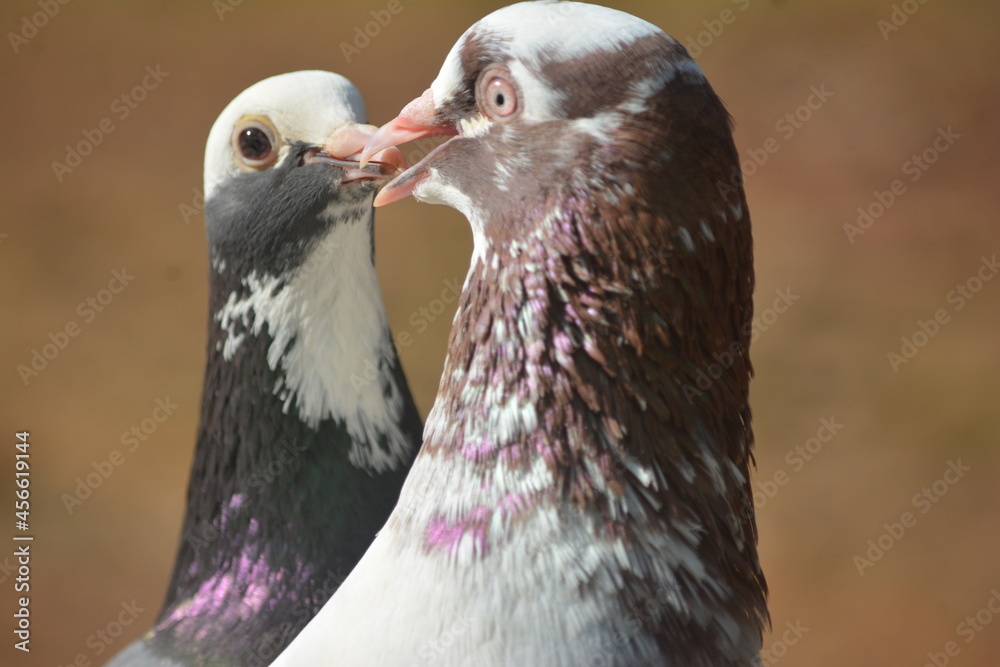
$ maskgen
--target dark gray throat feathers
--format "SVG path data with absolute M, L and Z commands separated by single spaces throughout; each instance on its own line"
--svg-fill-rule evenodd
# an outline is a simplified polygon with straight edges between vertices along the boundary
M 636 610 L 666 585 L 691 612 L 661 615 L 642 629 L 678 665 L 745 665 L 767 622 L 766 587 L 756 551 L 757 536 L 750 483 L 753 438 L 748 400 L 753 279 L 750 219 L 741 187 L 720 191 L 738 161 L 725 112 L 718 101 L 671 128 L 639 127 L 647 154 L 614 155 L 603 165 L 595 147 L 594 171 L 607 175 L 607 191 L 576 183 L 570 174 L 541 196 L 542 208 L 522 203 L 488 208 L 494 216 L 482 221 L 485 241 L 472 267 L 449 342 L 449 354 L 421 456 L 437 456 L 478 471 L 485 480 L 498 465 L 521 471 L 526 485 L 541 458 L 555 483 L 518 502 L 526 514 L 544 507 L 587 518 L 597 544 L 605 544 L 609 569 L 616 569 L 613 546 L 618 542 L 644 551 L 652 534 L 694 551 L 705 576 L 677 570 L 669 582 L 658 580 L 657 567 L 640 567 L 624 576 L 618 610 Z M 503 430 L 510 438 L 482 431 L 481 423 L 496 424 L 487 417 L 503 405 L 517 405 L 535 415 Z M 714 614 L 728 616 L 737 626 L 728 638 L 703 623 Z M 566 582 L 587 598 L 588 583 Z M 644 557 L 655 563 L 663 554 L 648 550 Z M 637 177 L 629 161 L 645 166 Z M 683 145 L 689 135 L 698 147 Z
M 314 429 L 300 419 L 295 401 L 289 407 L 274 391 L 281 383 L 281 369 L 272 369 L 266 358 L 273 339 L 266 325 L 257 336 L 249 331 L 230 361 L 224 358 L 223 345 L 227 335 L 216 317 L 231 294 L 245 288 L 236 276 L 212 270 L 208 355 L 196 449 L 189 485 L 186 512 L 176 563 L 165 602 L 149 642 L 154 651 L 189 664 L 236 665 L 268 664 L 305 626 L 353 568 L 391 512 L 421 438 L 421 422 L 391 341 L 391 354 L 379 364 L 377 382 L 384 387 L 392 383 L 402 395 L 401 429 L 411 446 L 405 461 L 377 474 L 354 466 L 347 456 L 356 440 L 339 419 L 325 419 Z

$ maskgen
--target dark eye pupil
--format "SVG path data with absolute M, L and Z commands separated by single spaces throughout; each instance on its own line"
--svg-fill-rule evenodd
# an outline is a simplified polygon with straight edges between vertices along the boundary
M 501 92 L 497 92 L 495 96 L 495 102 L 498 107 L 501 107 L 505 105 L 505 95 Z
M 246 159 L 260 159 L 266 156 L 269 152 L 271 148 L 270 140 L 264 131 L 258 128 L 249 128 L 240 133 L 238 142 L 241 153 Z

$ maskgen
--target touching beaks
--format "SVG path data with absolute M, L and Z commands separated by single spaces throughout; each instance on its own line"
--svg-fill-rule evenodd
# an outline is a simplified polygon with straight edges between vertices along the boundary
M 428 137 L 457 135 L 459 131 L 452 125 L 436 122 L 436 112 L 431 89 L 427 89 L 422 95 L 405 106 L 396 118 L 379 128 L 369 139 L 361 154 L 361 164 L 364 165 L 382 150 L 418 139 Z
M 418 139 L 439 136 L 455 136 L 459 132 L 454 125 L 440 122 L 437 116 L 431 89 L 427 89 L 422 95 L 405 106 L 396 118 L 382 126 L 369 139 L 361 154 L 362 166 L 389 148 Z M 374 207 L 386 205 L 409 196 L 429 175 L 426 166 L 417 165 L 394 179 L 379 192 L 374 201 Z M 433 154 L 437 152 L 440 146 L 426 156 L 420 164 L 424 165 Z
M 409 170 L 398 176 L 383 187 L 376 196 L 373 202 L 374 208 L 390 204 L 400 200 L 412 194 L 415 189 L 429 176 L 428 169 L 421 167 Z
M 393 146 L 387 146 L 371 155 L 362 162 L 361 153 L 369 139 L 375 135 L 378 128 L 372 125 L 350 124 L 339 128 L 327 138 L 323 145 L 309 150 L 303 158 L 304 163 L 323 163 L 340 167 L 345 170 L 340 185 L 363 180 L 383 180 L 393 178 L 407 168 L 406 160 L 400 151 Z

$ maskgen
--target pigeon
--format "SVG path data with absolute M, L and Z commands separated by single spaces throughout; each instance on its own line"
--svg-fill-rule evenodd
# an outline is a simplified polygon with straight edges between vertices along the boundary
M 626 13 L 583 3 L 540 1 L 507 6 L 474 24 L 455 44 L 429 89 L 372 137 L 362 156 L 427 135 L 451 137 L 381 190 L 376 207 L 412 194 L 420 201 L 450 205 L 469 218 L 475 247 L 454 320 L 437 396 L 427 419 L 423 443 L 388 523 L 333 597 L 273 665 L 347 666 L 727 667 L 759 665 L 763 630 L 769 622 L 750 485 L 753 439 L 748 399 L 753 280 L 751 223 L 742 186 L 730 115 L 686 50 L 658 27 Z
M 403 166 L 402 155 L 393 147 L 361 169 L 356 156 L 376 128 L 365 124 L 365 109 L 359 91 L 343 76 L 323 71 L 301 71 L 268 78 L 245 90 L 228 105 L 209 132 L 205 160 L 205 216 L 211 261 L 209 339 L 200 420 L 180 544 L 164 606 L 150 631 L 108 663 L 114 667 L 245 666 L 268 665 L 317 612 L 358 561 L 389 516 L 421 440 L 422 425 L 391 338 L 374 265 L 372 201 L 379 185 Z

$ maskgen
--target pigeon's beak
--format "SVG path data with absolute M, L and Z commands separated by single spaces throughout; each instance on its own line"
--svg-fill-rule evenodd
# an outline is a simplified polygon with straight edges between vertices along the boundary
M 374 159 L 386 149 L 414 140 L 428 137 L 457 135 L 459 131 L 452 125 L 440 123 L 437 117 L 431 90 L 427 89 L 422 95 L 405 106 L 396 118 L 381 127 L 369 139 L 360 156 L 361 164 L 366 164 L 369 159 Z M 410 170 L 391 182 L 381 190 L 374 202 L 375 207 L 385 205 L 406 197 L 425 179 L 428 173 L 425 168 Z
M 373 153 L 362 161 L 362 151 L 367 143 L 377 132 L 377 128 L 372 125 L 351 124 L 341 127 L 328 137 L 321 147 L 314 148 L 305 155 L 303 161 L 309 163 L 322 163 L 340 167 L 345 171 L 339 184 L 344 185 L 355 181 L 391 179 L 407 168 L 407 163 L 401 152 L 393 146 L 388 146 Z

